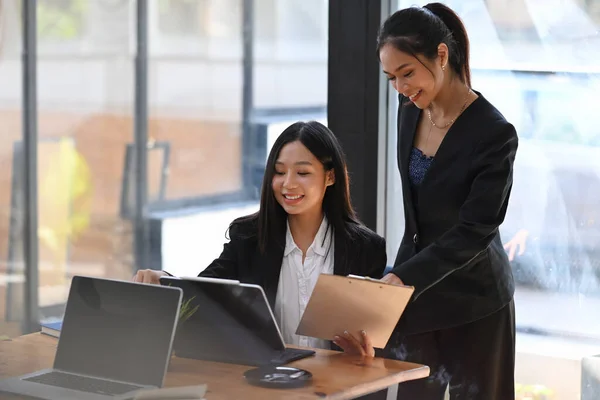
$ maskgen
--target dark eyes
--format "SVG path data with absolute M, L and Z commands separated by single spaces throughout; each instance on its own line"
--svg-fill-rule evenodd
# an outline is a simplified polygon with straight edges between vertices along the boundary
M 303 176 L 311 175 L 310 174 L 310 172 L 298 172 L 298 175 Z M 275 174 L 278 175 L 285 175 L 285 172 L 275 171 Z
M 414 75 L 414 71 L 411 71 L 403 75 L 405 78 L 409 78 Z M 390 81 L 395 81 L 396 79 L 396 77 L 394 76 L 388 76 L 387 80 L 388 79 Z

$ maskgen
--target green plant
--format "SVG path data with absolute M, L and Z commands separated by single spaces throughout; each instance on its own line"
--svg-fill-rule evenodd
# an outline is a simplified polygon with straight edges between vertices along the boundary
M 527 385 L 516 383 L 515 386 L 515 400 L 550 400 L 554 399 L 554 392 L 550 389 L 542 385 Z
M 83 34 L 84 26 L 84 18 L 88 10 L 88 2 L 81 0 L 46 0 L 37 3 L 37 17 L 38 37 L 45 39 L 55 39 L 62 40 L 77 39 Z
M 194 306 L 192 306 L 192 302 L 195 298 L 195 296 L 188 299 L 183 302 L 180 308 L 180 311 L 178 323 L 177 322 L 178 327 L 188 319 L 195 314 L 199 307 L 198 305 Z
M 182 302 L 179 313 L 179 318 L 177 322 L 177 328 L 188 319 L 195 314 L 199 307 L 198 305 L 192 308 L 192 302 L 196 296 L 194 296 Z M 172 286 L 169 282 L 168 286 Z

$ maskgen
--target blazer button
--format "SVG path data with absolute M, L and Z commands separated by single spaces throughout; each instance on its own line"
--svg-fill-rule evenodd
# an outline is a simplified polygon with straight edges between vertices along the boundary
M 418 239 L 417 234 L 414 234 L 413 239 L 413 241 L 416 245 L 418 241 Z

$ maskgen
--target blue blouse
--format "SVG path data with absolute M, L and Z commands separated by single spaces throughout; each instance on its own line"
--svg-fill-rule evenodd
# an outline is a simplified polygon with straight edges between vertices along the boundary
M 412 201 L 413 201 L 413 206 L 416 214 L 418 214 L 419 187 L 423 181 L 427 172 L 431 165 L 435 157 L 426 156 L 420 149 L 413 147 L 410 154 L 408 170 L 408 175 L 410 184 Z
M 415 189 L 421 184 L 424 178 L 434 159 L 434 157 L 425 155 L 419 148 L 413 147 L 410 156 L 409 160 L 408 173 L 410 183 L 412 188 Z

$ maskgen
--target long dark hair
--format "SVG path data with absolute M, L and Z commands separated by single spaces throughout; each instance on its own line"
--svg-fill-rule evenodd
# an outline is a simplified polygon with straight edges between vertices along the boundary
M 471 76 L 469 63 L 470 49 L 468 36 L 464 25 L 461 19 L 452 9 L 441 3 L 430 3 L 422 7 L 414 6 L 397 11 L 386 20 L 379 31 L 377 43 L 378 54 L 384 45 L 390 44 L 398 50 L 416 57 L 421 54 L 431 61 L 437 57 L 439 44 L 445 43 L 449 50 L 449 64 L 458 77 L 470 87 L 471 83 Z
M 269 154 L 263 179 L 261 192 L 260 207 L 257 213 L 235 220 L 230 226 L 230 230 L 239 222 L 251 222 L 256 224 L 259 249 L 264 253 L 268 247 L 273 244 L 285 246 L 285 236 L 287 213 L 276 200 L 272 187 L 272 183 L 275 172 L 275 164 L 283 147 L 291 142 L 300 141 L 322 164 L 326 172 L 332 170 L 336 181 L 326 189 L 322 207 L 331 229 L 337 234 L 347 239 L 356 238 L 356 234 L 360 234 L 364 229 L 358 220 L 351 203 L 346 158 L 341 146 L 333 132 L 319 122 L 311 121 L 307 122 L 296 122 L 284 130 L 276 140 Z

